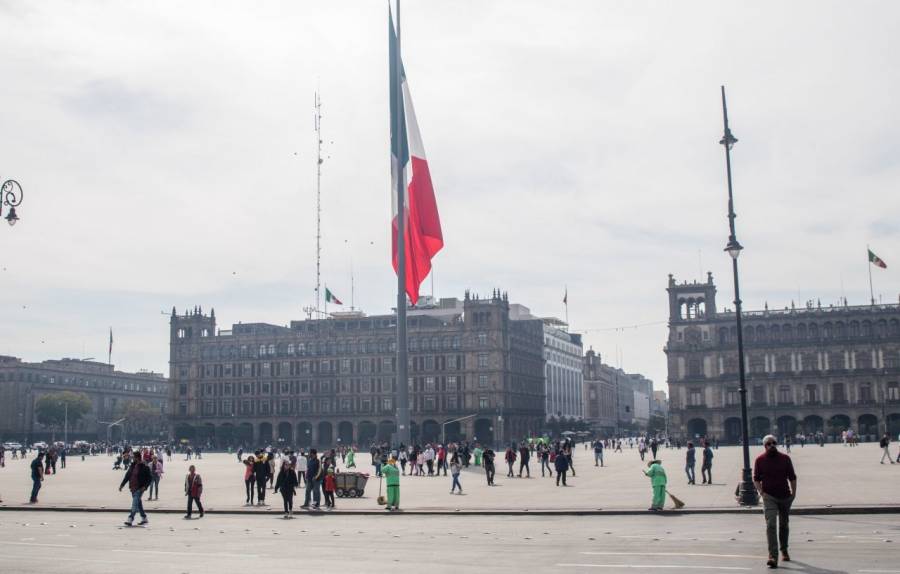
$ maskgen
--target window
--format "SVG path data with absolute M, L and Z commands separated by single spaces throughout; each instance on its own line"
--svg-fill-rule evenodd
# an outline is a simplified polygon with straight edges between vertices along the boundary
M 485 410 L 490 408 L 489 400 L 488 397 L 479 397 L 478 402 L 479 400 L 479 409 Z
M 842 403 L 846 402 L 845 387 L 843 383 L 834 383 L 832 386 L 832 403 Z
M 187 385 L 183 383 L 179 385 L 179 396 L 186 396 L 187 394 Z
M 483 347 L 487 345 L 487 334 L 485 333 L 478 333 L 477 336 L 478 345 Z
M 478 387 L 484 389 L 482 388 L 487 388 L 488 384 L 488 377 L 485 375 L 479 375 L 478 380 Z
M 761 385 L 754 385 L 752 392 L 752 400 L 754 404 L 763 404 L 766 402 L 765 397 L 765 387 Z
M 869 402 L 873 401 L 873 395 L 872 388 L 871 384 L 867 383 L 862 383 L 859 388 L 859 402 Z
M 320 411 L 318 411 L 322 413 L 326 413 L 330 412 L 330 401 L 326 399 L 322 399 L 320 402 Z
M 817 403 L 819 399 L 818 398 L 818 391 L 816 385 L 807 385 L 805 389 L 805 399 L 807 403 Z
M 382 410 L 385 411 L 391 411 L 393 407 L 392 406 L 392 399 L 390 398 L 383 398 L 382 401 Z
M 789 404 L 793 402 L 792 400 L 791 387 L 786 385 L 779 387 L 779 404 Z
M 891 382 L 887 384 L 887 400 L 895 401 L 900 400 L 900 389 L 897 382 Z
M 458 398 L 455 396 L 449 396 L 446 400 L 446 407 L 448 411 L 453 411 L 458 410 Z
M 434 396 L 424 396 L 424 402 L 423 407 L 425 411 L 432 411 L 436 410 L 436 400 Z
M 259 348 L 259 356 L 262 357 L 266 355 L 266 346 L 264 345 L 260 345 Z
M 425 392 L 435 392 L 435 377 L 425 377 L 424 388 Z
M 488 354 L 484 353 L 479 353 L 477 357 L 477 367 L 480 369 L 484 369 L 488 367 Z
M 691 389 L 689 393 L 689 404 L 692 406 L 703 406 L 703 394 L 701 389 Z
M 342 412 L 347 412 L 351 410 L 351 400 L 349 399 L 341 399 L 340 407 Z
M 306 413 L 310 412 L 311 408 L 311 401 L 309 400 L 301 400 L 300 403 L 300 407 L 302 412 Z
M 364 412 L 371 412 L 372 406 L 372 401 L 369 399 L 362 399 L 360 405 L 361 403 L 361 411 Z
M 452 392 L 456 392 L 458 387 L 457 382 L 457 376 L 451 376 L 447 377 L 446 384 L 446 390 Z

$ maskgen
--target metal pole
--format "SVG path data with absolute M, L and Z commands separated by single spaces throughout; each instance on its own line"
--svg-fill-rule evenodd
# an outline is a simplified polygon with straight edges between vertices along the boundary
M 64 426 L 64 442 L 67 446 L 68 444 L 68 420 L 67 413 L 68 407 L 67 403 L 65 404 L 64 405 L 65 419 Z
M 869 277 L 870 291 L 870 297 L 871 305 L 875 304 L 873 285 L 872 278 L 872 265 L 869 254 L 871 250 L 867 244 L 867 264 Z
M 753 484 L 750 467 L 748 419 L 743 341 L 742 330 L 742 316 L 737 255 L 740 251 L 740 245 L 737 241 L 734 221 L 736 216 L 733 205 L 733 195 L 730 153 L 730 149 L 737 140 L 733 137 L 728 124 L 727 110 L 724 85 L 721 89 L 723 110 L 724 130 L 724 136 L 720 142 L 725 146 L 728 193 L 728 214 L 730 231 L 729 246 L 737 250 L 732 256 L 733 270 L 734 292 L 738 353 L 739 383 L 739 390 L 741 406 L 742 444 L 743 465 L 740 489 L 740 505 L 754 506 L 759 503 L 758 494 Z
M 397 72 L 396 77 L 395 96 L 398 100 L 395 105 L 397 112 L 395 122 L 395 144 L 394 157 L 398 159 L 396 188 L 397 204 L 397 250 L 398 254 L 397 279 L 397 401 L 398 441 L 405 445 L 410 445 L 410 412 L 409 401 L 407 331 L 406 317 L 407 313 L 405 243 L 406 228 L 405 181 L 404 166 L 400 164 L 400 144 L 402 137 L 400 133 L 404 125 L 402 114 L 406 112 L 403 106 L 402 83 L 401 35 L 400 24 L 400 0 L 397 0 L 396 27 L 396 45 L 395 64 Z

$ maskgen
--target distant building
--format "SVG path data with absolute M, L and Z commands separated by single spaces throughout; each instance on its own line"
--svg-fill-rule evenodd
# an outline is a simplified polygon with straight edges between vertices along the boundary
M 662 390 L 654 390 L 653 393 L 651 407 L 651 416 L 659 416 L 665 418 L 668 416 L 668 400 L 666 392 Z
M 870 438 L 887 430 L 896 438 L 900 426 L 900 305 L 823 305 L 811 301 L 801 308 L 768 309 L 743 312 L 742 319 L 750 438 L 754 441 L 771 432 L 778 435 L 823 432 L 831 438 L 850 428 Z M 741 429 L 736 317 L 733 311 L 718 309 L 712 274 L 708 274 L 706 281 L 677 283 L 670 274 L 667 292 L 670 306 L 669 333 L 666 348 L 670 397 L 670 433 L 682 437 L 714 436 L 732 444 L 740 441 Z
M 646 430 L 650 414 L 650 397 L 653 391 L 653 382 L 642 375 L 627 373 L 618 368 L 602 363 L 600 356 L 591 349 L 584 355 L 583 364 L 585 419 L 593 425 L 594 430 L 603 434 L 630 433 Z
M 354 443 L 365 447 L 375 441 L 390 441 L 396 430 L 396 316 L 341 313 L 330 319 L 293 321 L 287 326 L 240 322 L 228 330 L 217 331 L 214 310 L 207 315 L 197 308 L 170 317 L 172 436 L 201 443 L 258 445 L 278 443 L 329 446 Z M 521 439 L 541 429 L 544 417 L 543 363 L 543 326 L 540 320 L 511 320 L 507 296 L 497 291 L 485 299 L 466 293 L 463 302 L 456 299 L 427 300 L 408 310 L 409 379 L 412 438 L 419 443 L 467 439 L 489 444 Z
M 128 373 L 114 370 L 114 366 L 99 362 L 67 358 L 33 363 L 24 362 L 17 357 L 0 356 L 0 435 L 3 439 L 33 441 L 51 439 L 51 431 L 38 423 L 34 414 L 34 403 L 44 395 L 62 391 L 71 391 L 86 394 L 92 404 L 92 411 L 69 428 L 69 439 L 106 439 L 107 426 L 97 421 L 113 422 L 129 402 L 145 401 L 159 416 L 149 418 L 140 426 L 134 426 L 129 436 L 158 439 L 166 426 L 165 420 L 168 392 L 168 380 L 161 374 L 149 372 Z M 121 438 L 121 427 L 113 427 L 112 438 Z M 58 441 L 63 436 L 56 434 Z
M 566 323 L 557 318 L 537 318 L 532 315 L 527 307 L 513 304 L 510 310 L 510 319 L 515 320 L 540 320 L 543 325 L 544 339 L 543 354 L 545 362 L 544 370 L 545 416 L 548 420 L 552 417 L 559 418 L 580 419 L 584 418 L 583 375 L 583 348 L 581 335 L 568 332 Z

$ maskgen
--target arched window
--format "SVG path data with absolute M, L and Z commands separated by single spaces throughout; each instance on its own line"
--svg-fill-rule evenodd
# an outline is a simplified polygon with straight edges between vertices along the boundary
M 269 344 L 268 347 L 268 355 L 273 356 L 275 356 L 276 352 L 276 349 L 274 344 Z
M 860 334 L 860 325 L 858 321 L 851 321 L 849 331 L 851 337 L 858 337 Z
M 808 338 L 808 332 L 806 324 L 799 324 L 797 327 L 797 339 L 802 341 Z
M 867 320 L 862 322 L 862 337 L 872 337 L 873 332 L 872 329 L 872 325 L 870 321 Z
M 846 338 L 847 332 L 846 325 L 842 322 L 837 322 L 835 326 L 835 337 L 841 339 Z
M 264 357 L 266 354 L 266 345 L 260 345 L 259 348 L 259 357 Z
M 782 340 L 789 342 L 793 339 L 793 328 L 791 324 L 785 324 L 782 328 Z
M 814 340 L 818 340 L 819 336 L 819 332 L 818 325 L 814 323 L 809 325 L 809 339 Z

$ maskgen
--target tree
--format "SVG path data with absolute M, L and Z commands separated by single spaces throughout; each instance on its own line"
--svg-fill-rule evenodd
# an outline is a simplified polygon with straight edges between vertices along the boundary
M 35 417 L 40 424 L 52 428 L 62 428 L 67 418 L 69 425 L 75 425 L 83 416 L 91 411 L 92 403 L 86 394 L 66 391 L 42 395 L 35 403 L 34 410 Z
M 160 411 L 145 400 L 128 400 L 120 404 L 116 411 L 116 418 L 125 418 L 125 425 L 128 430 L 130 436 L 137 433 L 148 434 L 148 431 L 155 427 L 160 418 Z
M 649 435 L 654 436 L 665 432 L 666 428 L 666 420 L 664 416 L 656 414 L 650 416 L 647 429 Z

